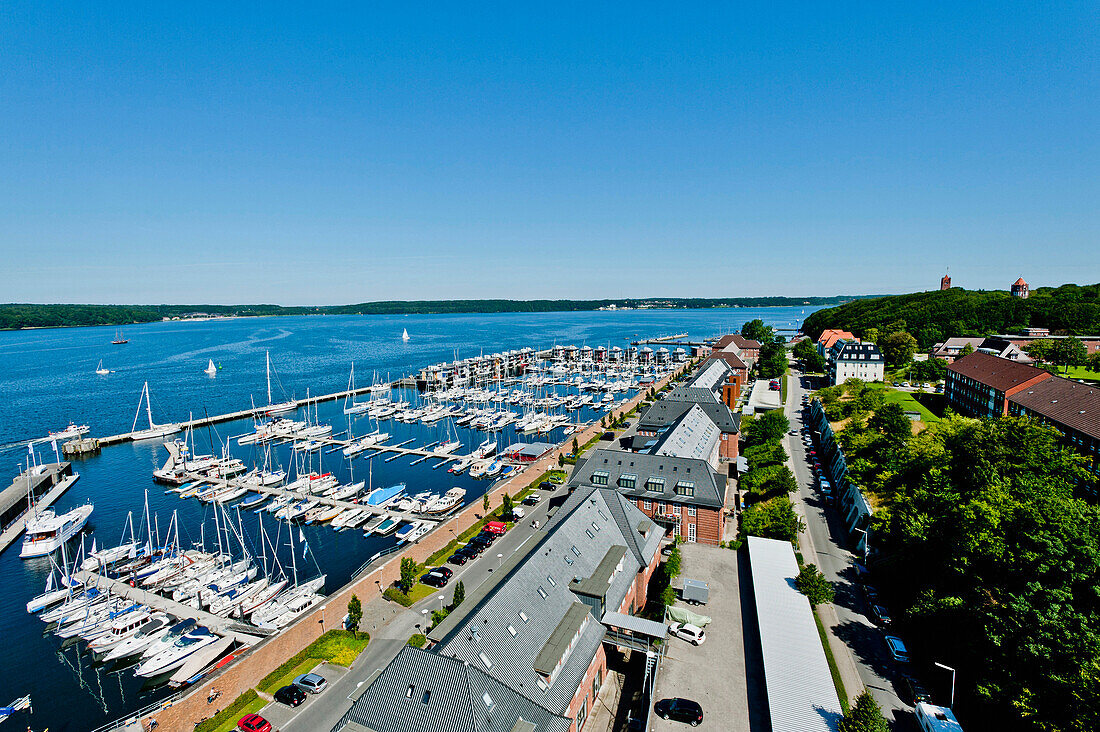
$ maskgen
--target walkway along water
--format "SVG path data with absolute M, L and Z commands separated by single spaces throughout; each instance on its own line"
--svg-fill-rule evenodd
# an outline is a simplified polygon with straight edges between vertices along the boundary
M 277 635 L 265 639 L 233 662 L 196 685 L 191 692 L 168 708 L 139 720 L 144 729 L 155 718 L 159 732 L 191 731 L 196 723 L 212 714 L 207 700 L 212 689 L 217 688 L 228 702 L 255 686 L 270 672 L 321 635 L 326 629 L 339 628 L 352 594 L 356 595 L 364 602 L 386 602 L 381 593 L 400 577 L 400 561 L 407 556 L 420 563 L 479 521 L 482 507 L 479 502 L 468 505 L 460 512 L 441 523 L 419 542 L 398 553 L 393 553 L 379 559 L 374 567 L 370 566 L 309 613 L 305 614 Z M 563 443 L 518 473 L 496 484 L 487 495 L 492 505 L 498 505 L 504 493 L 515 494 L 544 472 L 557 467 L 558 456 L 569 451 L 568 445 Z M 574 435 L 580 445 L 603 432 L 603 428 L 597 423 Z M 651 388 L 659 390 L 696 362 L 683 363 Z M 621 411 L 629 412 L 646 397 L 643 390 L 626 403 Z

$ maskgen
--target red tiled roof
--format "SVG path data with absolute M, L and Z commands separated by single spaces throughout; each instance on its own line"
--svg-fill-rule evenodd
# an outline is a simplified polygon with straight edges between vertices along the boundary
M 1052 376 L 1049 372 L 1014 361 L 979 352 L 974 352 L 957 360 L 948 366 L 948 370 L 968 377 L 997 390 L 1003 392 L 1036 379 L 1045 379 Z
M 839 339 L 855 340 L 854 334 L 840 329 L 828 329 L 823 331 L 817 342 L 823 346 L 827 350 L 831 348 Z
M 1080 383 L 1060 377 L 1051 377 L 1026 388 L 1011 397 L 1009 401 L 1017 404 L 1052 421 L 1100 440 L 1100 388 Z
M 1014 286 L 1027 286 L 1027 284 L 1021 276 L 1014 284 Z
M 722 359 L 732 368 L 737 369 L 747 369 L 747 366 L 741 358 L 735 353 L 731 351 L 722 350 L 711 353 L 707 360 Z

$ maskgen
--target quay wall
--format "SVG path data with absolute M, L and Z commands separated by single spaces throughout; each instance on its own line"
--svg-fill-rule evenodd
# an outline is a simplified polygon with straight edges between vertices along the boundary
M 192 732 L 195 725 L 255 686 L 270 672 L 322 635 L 325 629 L 340 628 L 351 596 L 356 594 L 363 604 L 381 598 L 381 593 L 400 577 L 400 560 L 407 556 L 420 563 L 476 523 L 481 517 L 482 501 L 475 501 L 437 527 L 417 543 L 387 557 L 382 565 L 355 578 L 328 597 L 325 603 L 317 607 L 280 633 L 264 640 L 218 672 L 196 684 L 190 693 L 166 709 L 143 717 L 140 722 L 143 729 L 148 729 L 148 723 L 155 718 L 158 732 Z M 545 471 L 557 466 L 558 455 L 567 453 L 570 447 L 567 441 L 510 478 L 499 482 L 489 493 L 491 506 L 499 506 L 503 493 L 516 494 Z M 597 422 L 574 436 L 580 445 L 602 432 Z M 651 388 L 661 389 L 695 362 L 689 360 Z M 646 394 L 644 389 L 620 410 L 625 413 L 639 404 Z M 222 695 L 212 704 L 207 701 L 212 688 L 217 688 Z

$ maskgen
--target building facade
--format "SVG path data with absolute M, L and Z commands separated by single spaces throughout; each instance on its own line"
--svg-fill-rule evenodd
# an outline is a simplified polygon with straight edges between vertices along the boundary
M 1013 393 L 1008 399 L 1008 414 L 1018 416 L 1024 416 L 1053 426 L 1061 433 L 1063 444 L 1086 458 L 1085 468 L 1092 474 L 1092 493 L 1100 479 L 1100 388 L 1057 376 L 1052 376 Z
M 963 416 L 988 418 L 1008 415 L 1009 397 L 1053 376 L 1049 372 L 1030 366 L 980 352 L 974 352 L 957 360 L 948 367 L 944 391 L 946 404 Z
M 1011 295 L 1018 298 L 1025 299 L 1029 298 L 1029 286 L 1021 276 L 1011 287 Z
M 840 384 L 851 378 L 856 378 L 866 382 L 883 381 L 885 369 L 884 357 L 875 344 L 844 341 L 838 341 L 834 346 L 829 364 L 830 374 L 833 385 Z

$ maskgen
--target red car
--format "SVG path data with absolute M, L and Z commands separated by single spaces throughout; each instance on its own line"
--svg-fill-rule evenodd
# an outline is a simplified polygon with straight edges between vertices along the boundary
M 238 731 L 247 732 L 272 732 L 272 724 L 258 714 L 248 714 L 240 719 L 237 724 Z
M 503 522 L 491 521 L 485 524 L 484 531 L 499 535 L 504 534 L 507 530 L 506 526 Z

